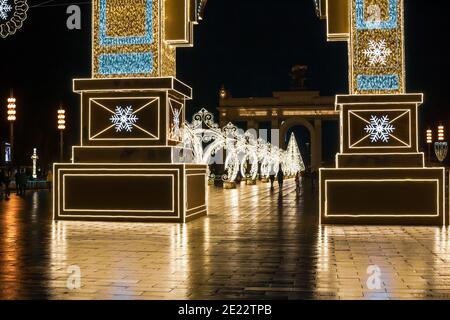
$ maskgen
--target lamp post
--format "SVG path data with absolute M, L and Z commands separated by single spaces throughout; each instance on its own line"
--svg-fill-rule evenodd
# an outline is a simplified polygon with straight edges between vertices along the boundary
M 13 161 L 14 143 L 14 123 L 16 120 L 16 100 L 13 96 L 13 94 L 11 90 L 11 95 L 8 99 L 7 114 L 7 120 L 9 121 L 10 125 L 10 142 L 11 158 L 11 162 Z
M 63 158 L 64 154 L 63 155 L 64 149 L 64 136 L 63 134 L 66 127 L 65 124 L 66 123 L 65 118 L 65 111 L 61 106 L 59 110 L 57 112 L 57 119 L 58 129 L 60 133 L 60 162 L 63 162 Z
M 431 146 L 433 142 L 433 134 L 431 129 L 428 129 L 426 132 L 427 143 L 428 147 L 428 163 L 431 163 Z
M 435 144 L 434 146 L 435 148 L 435 152 L 436 156 L 441 163 L 444 161 L 447 156 L 448 150 L 448 143 L 444 141 L 445 139 L 445 130 L 443 125 L 439 125 L 438 130 L 438 140 Z

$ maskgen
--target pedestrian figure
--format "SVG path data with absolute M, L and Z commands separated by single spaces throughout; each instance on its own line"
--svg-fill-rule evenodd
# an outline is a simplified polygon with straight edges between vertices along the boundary
M 49 170 L 47 176 L 46 180 L 47 180 L 48 189 L 50 190 L 52 189 L 53 175 L 51 170 Z
M 19 186 L 20 176 L 21 168 L 18 168 L 16 171 L 14 176 L 16 189 L 16 195 L 19 196 L 20 196 L 20 190 Z
M 19 192 L 21 196 L 24 196 L 26 192 L 26 188 L 28 183 L 28 177 L 25 170 L 23 169 L 22 169 L 18 177 L 19 179 Z
M 296 193 L 299 194 L 300 192 L 300 172 L 297 172 L 295 177 L 296 187 Z
M 269 177 L 271 185 L 271 188 L 270 188 L 272 192 L 274 189 L 274 187 L 275 175 L 273 174 L 272 173 Z
M 4 171 L 3 179 L 4 189 L 4 196 L 5 200 L 9 200 L 10 196 L 10 191 L 11 175 L 11 171 L 9 170 L 5 170 L 7 171 Z
M 3 200 L 4 194 L 3 187 L 5 176 L 3 168 L 0 172 L 0 200 Z
M 277 177 L 279 188 L 279 192 L 282 193 L 283 189 L 284 175 L 282 170 L 280 169 L 278 172 Z

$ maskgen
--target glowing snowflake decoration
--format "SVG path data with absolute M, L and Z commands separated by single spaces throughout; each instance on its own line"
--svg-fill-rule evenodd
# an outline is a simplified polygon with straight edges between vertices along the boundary
M 126 132 L 131 132 L 133 128 L 133 125 L 138 121 L 138 117 L 134 114 L 133 110 L 134 109 L 130 106 L 123 108 L 117 105 L 115 113 L 110 119 L 111 121 L 115 126 L 115 128 L 117 132 L 128 131 Z
M 12 9 L 12 7 L 8 4 L 8 0 L 0 0 L 0 19 L 5 20 L 7 19 L 8 15 L 8 14 Z
M 363 52 L 366 57 L 368 57 L 370 66 L 380 65 L 385 66 L 387 62 L 387 60 L 392 53 L 392 51 L 387 47 L 386 42 L 385 40 L 375 41 L 370 39 L 368 49 L 364 50 Z
M 377 116 L 372 116 L 370 120 L 370 124 L 365 127 L 365 131 L 370 135 L 371 142 L 374 143 L 381 141 L 385 143 L 389 142 L 390 135 L 395 131 L 395 127 L 391 125 L 388 116 L 384 116 L 380 118 L 376 117 Z

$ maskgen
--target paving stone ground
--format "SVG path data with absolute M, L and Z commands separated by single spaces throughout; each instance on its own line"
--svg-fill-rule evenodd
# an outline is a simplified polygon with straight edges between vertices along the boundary
M 242 186 L 235 190 L 225 190 L 215 187 L 209 189 L 210 215 L 185 225 L 165 224 L 78 222 L 53 222 L 51 218 L 51 199 L 48 191 L 29 192 L 24 199 L 13 195 L 11 201 L 0 201 L 0 299 L 450 299 L 450 248 L 449 229 L 436 227 L 318 226 L 317 200 L 309 182 L 305 181 L 300 195 L 296 195 L 294 181 L 287 181 L 281 197 L 278 190 L 271 193 L 268 185 Z M 367 284 L 369 266 L 378 266 L 380 273 L 379 289 L 372 289 L 377 282 L 369 282 L 371 289 Z M 70 290 L 67 284 L 76 284 L 71 277 L 78 267 L 81 273 L 81 289 Z

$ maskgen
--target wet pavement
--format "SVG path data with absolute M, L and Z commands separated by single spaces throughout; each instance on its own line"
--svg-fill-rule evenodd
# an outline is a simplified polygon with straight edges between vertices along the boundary
M 450 248 L 449 229 L 430 227 L 318 226 L 317 201 L 307 181 L 302 189 L 302 194 L 296 195 L 294 181 L 285 182 L 283 197 L 276 191 L 271 194 L 268 183 L 255 186 L 242 186 L 235 190 L 225 190 L 215 187 L 209 189 L 210 215 L 185 225 L 167 224 L 74 222 L 53 222 L 51 216 L 51 200 L 49 191 L 30 192 L 23 198 L 12 196 L 11 201 L 0 201 L 0 299 L 422 299 L 426 298 L 450 299 Z

